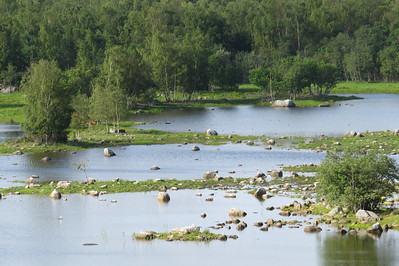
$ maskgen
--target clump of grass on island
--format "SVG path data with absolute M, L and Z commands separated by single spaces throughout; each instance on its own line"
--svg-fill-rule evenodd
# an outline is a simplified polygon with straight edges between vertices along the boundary
M 35 142 L 28 138 L 18 138 L 4 143 L 0 143 L 0 154 L 9 154 L 17 150 L 30 153 L 37 152 L 62 151 L 74 151 L 92 148 L 103 147 L 133 145 L 175 144 L 185 144 L 192 143 L 208 145 L 219 145 L 231 142 L 251 140 L 254 141 L 266 141 L 265 137 L 250 136 L 226 135 L 206 136 L 206 133 L 195 133 L 191 132 L 179 133 L 173 133 L 156 130 L 147 130 L 133 128 L 138 123 L 130 122 L 123 122 L 120 127 L 126 131 L 122 134 L 109 133 L 106 126 L 102 125 L 93 125 L 86 129 L 79 132 L 70 132 L 69 139 L 66 143 L 46 144 L 40 144 Z
M 101 181 L 86 183 L 88 182 L 76 182 L 78 181 L 71 182 L 70 186 L 66 188 L 56 188 L 61 194 L 75 194 L 82 193 L 82 191 L 94 191 L 103 192 L 107 194 L 115 193 L 136 192 L 140 192 L 157 191 L 162 186 L 169 188 L 175 187 L 177 189 L 215 189 L 228 186 L 239 187 L 239 182 L 245 179 L 230 179 L 217 181 L 200 179 L 196 180 L 175 180 L 177 179 L 159 180 L 133 181 L 115 179 L 114 181 Z M 28 194 L 33 195 L 48 196 L 56 187 L 57 182 L 52 183 L 41 183 L 40 186 L 36 187 L 17 186 L 13 187 L 0 189 L 0 192 L 4 194 Z
M 183 233 L 185 234 L 175 232 L 161 233 L 152 232 L 150 231 L 138 233 L 133 235 L 133 239 L 138 240 L 150 240 L 157 239 L 169 241 L 202 241 L 223 240 L 227 240 L 227 236 L 223 234 L 216 234 L 211 232 L 207 229 L 203 230 L 205 231 L 200 231 L 189 233 Z

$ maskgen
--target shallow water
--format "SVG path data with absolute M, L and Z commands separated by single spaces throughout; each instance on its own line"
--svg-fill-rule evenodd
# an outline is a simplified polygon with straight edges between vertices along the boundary
M 19 137 L 23 135 L 23 132 L 22 132 L 19 124 L 7 123 L 0 123 L 0 142 L 4 142 L 9 140 L 13 138 Z
M 111 180 L 117 177 L 129 180 L 166 179 L 172 178 L 179 179 L 195 179 L 202 178 L 203 173 L 212 170 L 218 170 L 220 176 L 244 177 L 253 177 L 257 173 L 280 168 L 280 164 L 289 165 L 295 165 L 307 163 L 318 163 L 325 157 L 324 153 L 316 153 L 312 151 L 284 150 L 279 149 L 265 150 L 263 146 L 250 146 L 243 144 L 229 144 L 218 146 L 199 145 L 200 151 L 195 152 L 191 150 L 192 145 L 181 145 L 172 144 L 168 145 L 140 145 L 112 148 L 118 156 L 111 157 L 103 157 L 103 149 L 98 148 L 84 151 L 79 151 L 74 154 L 67 152 L 63 152 L 44 154 L 29 154 L 6 156 L 0 157 L 0 173 L 3 177 L 0 181 L 0 187 L 13 185 L 12 181 L 17 180 L 23 181 L 33 174 L 40 175 L 40 181 L 50 181 L 69 180 L 80 181 L 85 180 L 84 172 L 76 170 L 76 164 L 86 163 L 88 176 L 100 180 Z M 157 171 L 149 170 L 154 164 L 161 168 Z M 49 156 L 52 161 L 40 161 L 45 156 Z M 234 170 L 235 174 L 227 173 Z
M 95 197 L 79 195 L 66 195 L 63 200 L 53 200 L 47 197 L 29 196 L 8 196 L 0 201 L 0 265 L 43 265 L 47 264 L 72 265 L 94 264 L 99 265 L 153 265 L 162 263 L 168 265 L 241 265 L 249 262 L 282 265 L 399 265 L 398 245 L 399 232 L 390 231 L 379 238 L 344 236 L 337 234 L 334 229 L 324 226 L 322 233 L 306 234 L 302 229 L 272 228 L 266 233 L 251 224 L 258 221 L 265 222 L 268 218 L 290 220 L 310 221 L 316 217 L 280 217 L 277 211 L 266 211 L 266 206 L 279 206 L 292 202 L 293 198 L 281 195 L 261 202 L 245 191 L 240 191 L 235 199 L 224 198 L 225 191 L 208 191 L 182 190 L 169 192 L 172 200 L 167 204 L 157 203 L 157 192 L 112 194 L 101 196 L 105 201 Z M 191 145 L 173 145 L 164 145 L 112 147 L 118 156 L 105 159 L 102 149 L 94 149 L 73 153 L 26 154 L 0 157 L 0 188 L 17 185 L 12 181 L 18 180 L 23 181 L 33 174 L 40 175 L 40 181 L 85 180 L 84 172 L 76 170 L 76 164 L 86 163 L 88 176 L 100 180 L 111 180 L 117 177 L 130 180 L 165 179 L 199 179 L 205 171 L 218 170 L 220 176 L 252 177 L 257 173 L 279 168 L 283 165 L 292 165 L 321 162 L 326 154 L 309 151 L 285 150 L 276 147 L 272 150 L 265 150 L 263 146 L 248 146 L 244 144 L 228 144 L 220 146 L 197 145 L 202 149 L 198 152 L 191 151 Z M 215 128 L 219 133 L 230 134 L 279 136 L 284 135 L 339 135 L 349 130 L 361 131 L 394 129 L 399 127 L 399 95 L 364 95 L 364 100 L 346 102 L 340 105 L 328 108 L 285 109 L 245 106 L 226 108 L 208 108 L 192 111 L 176 111 L 153 115 L 133 116 L 133 120 L 149 121 L 157 119 L 158 124 L 148 124 L 143 127 L 174 131 L 204 131 L 208 128 Z M 134 241 L 131 234 L 145 230 L 165 232 L 175 228 L 194 224 L 206 228 L 229 219 L 228 210 L 233 207 L 245 210 L 249 214 L 243 219 L 249 227 L 241 232 L 234 229 L 210 230 L 217 233 L 234 234 L 239 236 L 238 240 L 216 241 L 206 243 L 153 241 L 149 242 Z M 17 126 L 0 124 L 0 141 L 14 134 L 22 134 Z M 210 193 L 215 193 L 213 202 L 204 201 Z M 53 160 L 46 162 L 39 160 L 47 155 Z M 149 170 L 154 165 L 161 167 L 159 171 Z M 202 212 L 208 213 L 205 219 L 199 217 Z M 83 246 L 84 243 L 96 243 L 96 246 Z M 204 193 L 202 197 L 194 196 L 198 192 Z
M 314 136 L 321 135 L 338 136 L 352 130 L 363 132 L 367 131 L 392 130 L 399 127 L 399 95 L 383 94 L 375 94 L 371 95 L 356 95 L 364 99 L 341 102 L 337 105 L 327 108 L 280 108 L 249 106 L 239 106 L 218 108 L 205 108 L 197 110 L 180 110 L 154 114 L 140 114 L 132 116 L 130 120 L 145 122 L 158 121 L 154 123 L 149 123 L 138 128 L 155 129 L 173 132 L 185 132 L 189 130 L 193 132 L 204 132 L 209 128 L 215 129 L 221 134 L 226 134 L 279 136 Z
M 157 192 L 114 194 L 100 196 L 107 201 L 101 201 L 95 197 L 79 195 L 66 195 L 64 200 L 53 200 L 47 197 L 27 196 L 10 196 L 0 201 L 0 213 L 10 213 L 14 215 L 2 215 L 1 222 L 0 261 L 2 265 L 43 265 L 53 263 L 60 265 L 81 265 L 89 263 L 99 265 L 154 265 L 164 263 L 168 265 L 213 265 L 221 263 L 225 265 L 241 265 L 249 262 L 254 263 L 271 262 L 275 265 L 340 265 L 394 265 L 399 259 L 397 238 L 398 232 L 385 233 L 378 239 L 357 239 L 353 237 L 338 235 L 333 228 L 324 227 L 321 233 L 309 234 L 303 233 L 303 227 L 297 229 L 281 228 L 270 228 L 268 232 L 263 232 L 253 225 L 254 222 L 265 221 L 269 218 L 282 220 L 277 211 L 266 211 L 266 206 L 278 206 L 292 202 L 292 198 L 280 196 L 261 202 L 244 191 L 239 191 L 236 199 L 224 199 L 225 191 L 211 191 L 181 190 L 170 191 L 171 201 L 167 204 L 161 204 L 156 201 Z M 237 231 L 233 224 L 232 229 L 210 230 L 216 233 L 234 234 L 240 237 L 236 240 L 228 239 L 227 241 L 197 242 L 136 241 L 132 239 L 132 234 L 145 230 L 153 230 L 159 232 L 167 232 L 174 228 L 192 225 L 202 226 L 202 230 L 217 223 L 229 220 L 228 210 L 233 207 L 245 210 L 249 214 L 241 219 L 249 225 L 244 231 Z M 312 221 L 313 216 L 301 217 L 284 217 L 283 220 Z M 213 202 L 204 201 L 210 193 L 215 193 Z M 86 243 L 99 244 L 95 246 L 82 246 Z M 199 216 L 204 212 L 208 215 L 205 219 Z M 199 192 L 203 193 L 202 197 L 195 196 Z M 118 200 L 111 204 L 110 200 Z

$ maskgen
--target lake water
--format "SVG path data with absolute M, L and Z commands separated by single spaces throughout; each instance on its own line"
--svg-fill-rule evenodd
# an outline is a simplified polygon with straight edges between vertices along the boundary
M 256 264 L 293 265 L 396 265 L 399 260 L 398 232 L 389 231 L 378 238 L 347 236 L 341 236 L 332 228 L 324 226 L 322 232 L 315 234 L 303 233 L 303 227 L 292 229 L 286 227 L 280 228 L 270 228 L 268 232 L 261 231 L 252 224 L 259 221 L 265 222 L 269 218 L 279 220 L 278 210 L 268 212 L 265 208 L 269 206 L 278 206 L 292 202 L 292 198 L 280 196 L 261 202 L 243 190 L 239 192 L 236 199 L 224 199 L 225 191 L 210 191 L 182 190 L 170 191 L 171 201 L 167 204 L 157 203 L 157 192 L 114 194 L 100 196 L 105 202 L 95 197 L 79 195 L 66 195 L 64 200 L 53 200 L 46 197 L 28 196 L 10 196 L 0 201 L 1 224 L 0 259 L 1 265 L 151 265 L 230 265 Z M 201 226 L 202 230 L 228 220 L 228 212 L 231 207 L 242 209 L 249 214 L 241 219 L 249 225 L 244 231 L 238 231 L 233 224 L 231 229 L 209 230 L 213 232 L 239 236 L 236 240 L 204 242 L 169 242 L 161 240 L 148 241 L 137 241 L 132 239 L 132 234 L 146 230 L 166 232 L 174 228 L 192 225 Z M 313 216 L 284 217 L 284 220 L 298 220 L 304 225 L 306 220 L 312 222 Z M 209 194 L 214 192 L 214 202 L 205 201 Z M 93 243 L 98 245 L 84 247 L 84 243 Z M 204 212 L 208 215 L 205 219 L 199 216 Z M 203 193 L 202 197 L 195 196 L 199 192 Z M 114 199 L 118 203 L 110 203 Z
M 67 152 L 29 154 L 6 156 L 0 157 L 0 173 L 2 177 L 0 185 L 7 186 L 14 185 L 11 181 L 20 180 L 24 181 L 32 174 L 40 175 L 40 181 L 51 181 L 68 180 L 81 181 L 85 179 L 84 173 L 76 170 L 76 164 L 86 163 L 88 176 L 100 180 L 111 180 L 117 177 L 129 180 L 167 179 L 171 178 L 180 179 L 195 179 L 202 178 L 203 173 L 212 170 L 218 170 L 220 176 L 247 177 L 253 177 L 257 173 L 280 168 L 280 164 L 295 165 L 307 163 L 318 163 L 325 157 L 324 153 L 316 153 L 312 151 L 283 150 L 281 149 L 265 150 L 263 146 L 249 146 L 245 144 L 229 144 L 218 146 L 196 145 L 200 147 L 200 151 L 195 152 L 191 150 L 193 144 L 185 145 L 169 144 L 167 145 L 136 145 L 124 147 L 114 147 L 113 149 L 117 156 L 111 157 L 103 157 L 103 149 L 98 148 L 84 151 L 79 151 L 74 154 Z M 149 170 L 153 165 L 160 167 L 159 171 Z M 40 161 L 45 156 L 51 157 L 52 161 Z M 235 174 L 229 174 L 230 171 L 235 171 Z
M 364 99 L 347 101 L 328 108 L 278 108 L 251 106 L 241 106 L 217 108 L 205 108 L 191 111 L 179 110 L 156 114 L 140 114 L 132 116 L 130 120 L 145 122 L 157 121 L 138 127 L 146 129 L 155 129 L 174 132 L 185 132 L 189 130 L 195 132 L 204 132 L 209 128 L 215 129 L 219 134 L 260 135 L 273 136 L 314 136 L 321 135 L 338 136 L 352 130 L 360 132 L 386 130 L 392 130 L 399 127 L 399 95 L 383 94 L 374 94 L 372 95 L 356 95 Z
M 168 265 L 242 265 L 246 263 L 281 265 L 399 265 L 399 231 L 384 232 L 381 237 L 341 236 L 335 230 L 324 225 L 321 233 L 309 234 L 303 233 L 303 226 L 297 229 L 281 228 L 270 228 L 268 232 L 262 232 L 252 223 L 269 219 L 298 220 L 303 224 L 317 217 L 280 217 L 277 210 L 267 211 L 266 206 L 281 206 L 295 200 L 287 195 L 280 195 L 261 202 L 245 191 L 239 191 L 236 199 L 224 199 L 225 191 L 211 191 L 182 190 L 170 191 L 171 201 L 167 204 L 157 203 L 157 192 L 112 194 L 95 197 L 79 195 L 65 195 L 62 200 L 53 200 L 47 197 L 7 195 L 0 202 L 0 265 L 81 265 L 85 264 L 108 265 L 153 265 L 162 263 Z M 218 146 L 199 145 L 200 151 L 196 152 L 190 151 L 193 145 L 163 145 L 112 147 L 118 156 L 104 158 L 101 148 L 73 153 L 65 152 L 0 156 L 0 188 L 17 185 L 13 181 L 23 181 L 33 174 L 40 175 L 39 181 L 84 180 L 84 173 L 75 169 L 77 164 L 86 163 L 88 176 L 100 180 L 111 180 L 118 177 L 129 180 L 166 179 L 199 179 L 205 171 L 218 170 L 220 176 L 252 177 L 257 173 L 280 168 L 282 164 L 291 165 L 321 162 L 326 154 L 309 151 L 287 150 L 276 147 L 272 150 L 265 150 L 263 146 L 248 146 L 244 144 L 229 144 Z M 293 109 L 244 106 L 225 108 L 208 108 L 192 111 L 174 111 L 158 114 L 133 116 L 132 121 L 158 121 L 141 127 L 173 131 L 188 131 L 203 132 L 210 127 L 223 134 L 262 135 L 274 136 L 289 135 L 313 136 L 318 135 L 340 135 L 349 130 L 361 131 L 394 129 L 399 127 L 399 95 L 363 95 L 363 100 L 349 101 L 330 108 L 297 108 Z M 132 240 L 132 234 L 145 230 L 165 232 L 175 228 L 195 224 L 203 229 L 229 219 L 228 210 L 233 207 L 242 209 L 249 214 L 243 219 L 249 226 L 243 231 L 225 228 L 211 232 L 239 235 L 237 240 L 202 242 L 169 242 L 158 240 L 147 242 Z M 17 125 L 0 124 L 0 141 L 22 134 Z M 215 193 L 213 202 L 204 201 L 211 193 Z M 44 162 L 39 159 L 47 155 L 53 160 Z M 154 165 L 161 167 L 157 172 L 149 169 Z M 204 212 L 208 215 L 205 219 L 199 216 Z M 84 246 L 85 243 L 95 243 L 95 246 Z M 199 192 L 203 193 L 203 197 L 194 196 Z
M 23 132 L 22 132 L 19 124 L 5 123 L 0 123 L 0 142 L 4 142 L 9 140 L 13 138 L 19 137 L 23 135 Z

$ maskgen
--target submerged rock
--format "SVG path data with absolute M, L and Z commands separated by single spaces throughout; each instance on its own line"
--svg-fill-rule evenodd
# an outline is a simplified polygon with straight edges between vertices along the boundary
M 319 227 L 319 226 L 309 225 L 310 226 L 305 226 L 304 228 L 304 232 L 310 232 L 308 233 L 319 232 L 323 230 Z
M 198 151 L 201 149 L 197 146 L 194 146 L 190 149 L 193 151 Z

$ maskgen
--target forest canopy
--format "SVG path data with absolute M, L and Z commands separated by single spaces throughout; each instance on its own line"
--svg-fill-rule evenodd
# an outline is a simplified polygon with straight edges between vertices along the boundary
M 190 100 L 193 93 L 218 88 L 225 89 L 234 88 L 239 84 L 252 81 L 260 85 L 268 97 L 281 94 L 293 97 L 304 92 L 314 95 L 327 94 L 338 80 L 365 81 L 399 81 L 399 2 L 392 0 L 70 0 L 0 0 L 0 85 L 18 85 L 30 67 L 41 60 L 55 63 L 62 73 L 65 88 L 71 97 L 85 95 L 89 97 L 104 93 L 115 96 L 115 101 L 129 108 L 139 102 L 151 102 L 155 95 L 162 96 L 167 101 L 174 101 L 176 94 L 182 95 L 183 100 Z

